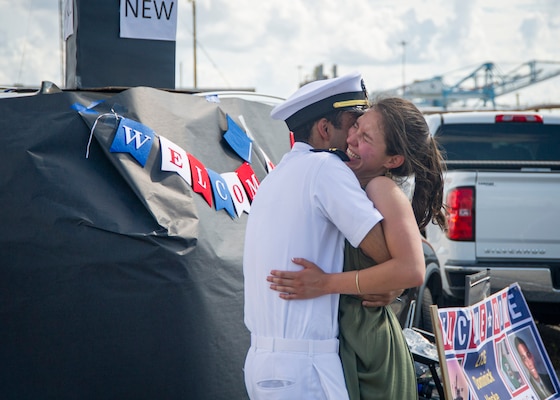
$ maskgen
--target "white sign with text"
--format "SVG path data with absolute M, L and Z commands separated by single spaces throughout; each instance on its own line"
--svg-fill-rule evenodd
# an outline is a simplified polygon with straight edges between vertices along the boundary
M 121 0 L 120 5 L 120 38 L 126 38 L 155 40 L 176 41 L 177 20 L 178 5 L 176 0 Z

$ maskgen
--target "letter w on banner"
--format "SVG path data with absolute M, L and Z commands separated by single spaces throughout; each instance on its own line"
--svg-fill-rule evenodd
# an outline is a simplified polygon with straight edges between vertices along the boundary
M 148 127 L 138 122 L 126 118 L 122 118 L 119 123 L 115 136 L 110 149 L 110 152 L 120 152 L 129 153 L 144 167 L 148 158 L 155 136 L 154 132 Z

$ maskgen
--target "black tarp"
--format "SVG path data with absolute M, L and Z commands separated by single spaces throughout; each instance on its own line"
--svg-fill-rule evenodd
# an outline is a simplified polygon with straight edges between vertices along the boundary
M 255 139 L 251 165 L 260 181 L 267 175 L 261 148 L 275 164 L 289 148 L 289 136 L 285 124 L 269 118 L 271 106 L 247 100 L 223 98 L 220 103 L 209 102 L 203 97 L 139 87 L 116 93 L 97 91 L 72 91 L 0 99 L 0 399 L 246 399 L 242 369 L 250 338 L 243 322 L 242 250 L 247 213 L 233 219 L 226 211 L 213 208 L 176 173 L 161 171 L 159 145 L 156 141 L 144 168 L 127 153 L 109 152 L 115 125 L 98 121 L 87 157 L 85 156 L 91 128 L 99 114 L 113 111 L 147 126 L 178 145 L 217 173 L 233 172 L 244 162 L 223 139 L 227 114 L 241 126 L 240 114 Z M 76 111 L 76 103 L 85 107 L 102 100 L 93 110 Z

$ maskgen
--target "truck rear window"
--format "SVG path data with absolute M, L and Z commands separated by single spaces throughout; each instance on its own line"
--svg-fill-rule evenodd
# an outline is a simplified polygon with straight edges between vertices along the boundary
M 495 123 L 491 124 L 456 124 L 442 125 L 435 135 L 436 140 L 444 154 L 444 158 L 451 164 L 455 161 L 464 161 L 501 162 L 508 161 L 516 164 L 547 165 L 560 165 L 560 125 L 549 125 L 526 123 Z

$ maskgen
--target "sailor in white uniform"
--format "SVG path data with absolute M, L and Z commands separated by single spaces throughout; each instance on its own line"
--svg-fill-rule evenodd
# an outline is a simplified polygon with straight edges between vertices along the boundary
M 326 148 L 345 143 L 348 127 L 338 126 L 331 117 L 336 113 L 343 123 L 352 123 L 358 108 L 367 107 L 367 96 L 360 74 L 350 74 L 343 77 L 313 82 L 304 86 L 271 112 L 274 119 L 284 119 L 297 140 L 292 149 L 261 183 L 253 202 L 247 224 L 243 265 L 245 296 L 245 323 L 251 334 L 251 346 L 247 354 L 244 371 L 247 390 L 251 399 L 325 399 L 342 400 L 348 398 L 338 351 L 338 294 L 327 295 L 307 300 L 284 301 L 270 288 L 266 279 L 272 269 L 297 270 L 302 268 L 291 262 L 292 257 L 303 257 L 321 266 L 327 273 L 342 272 L 344 237 L 356 248 L 365 240 L 371 240 L 373 229 L 383 218 L 362 190 L 354 174 L 337 155 L 327 152 L 312 152 L 313 148 Z

